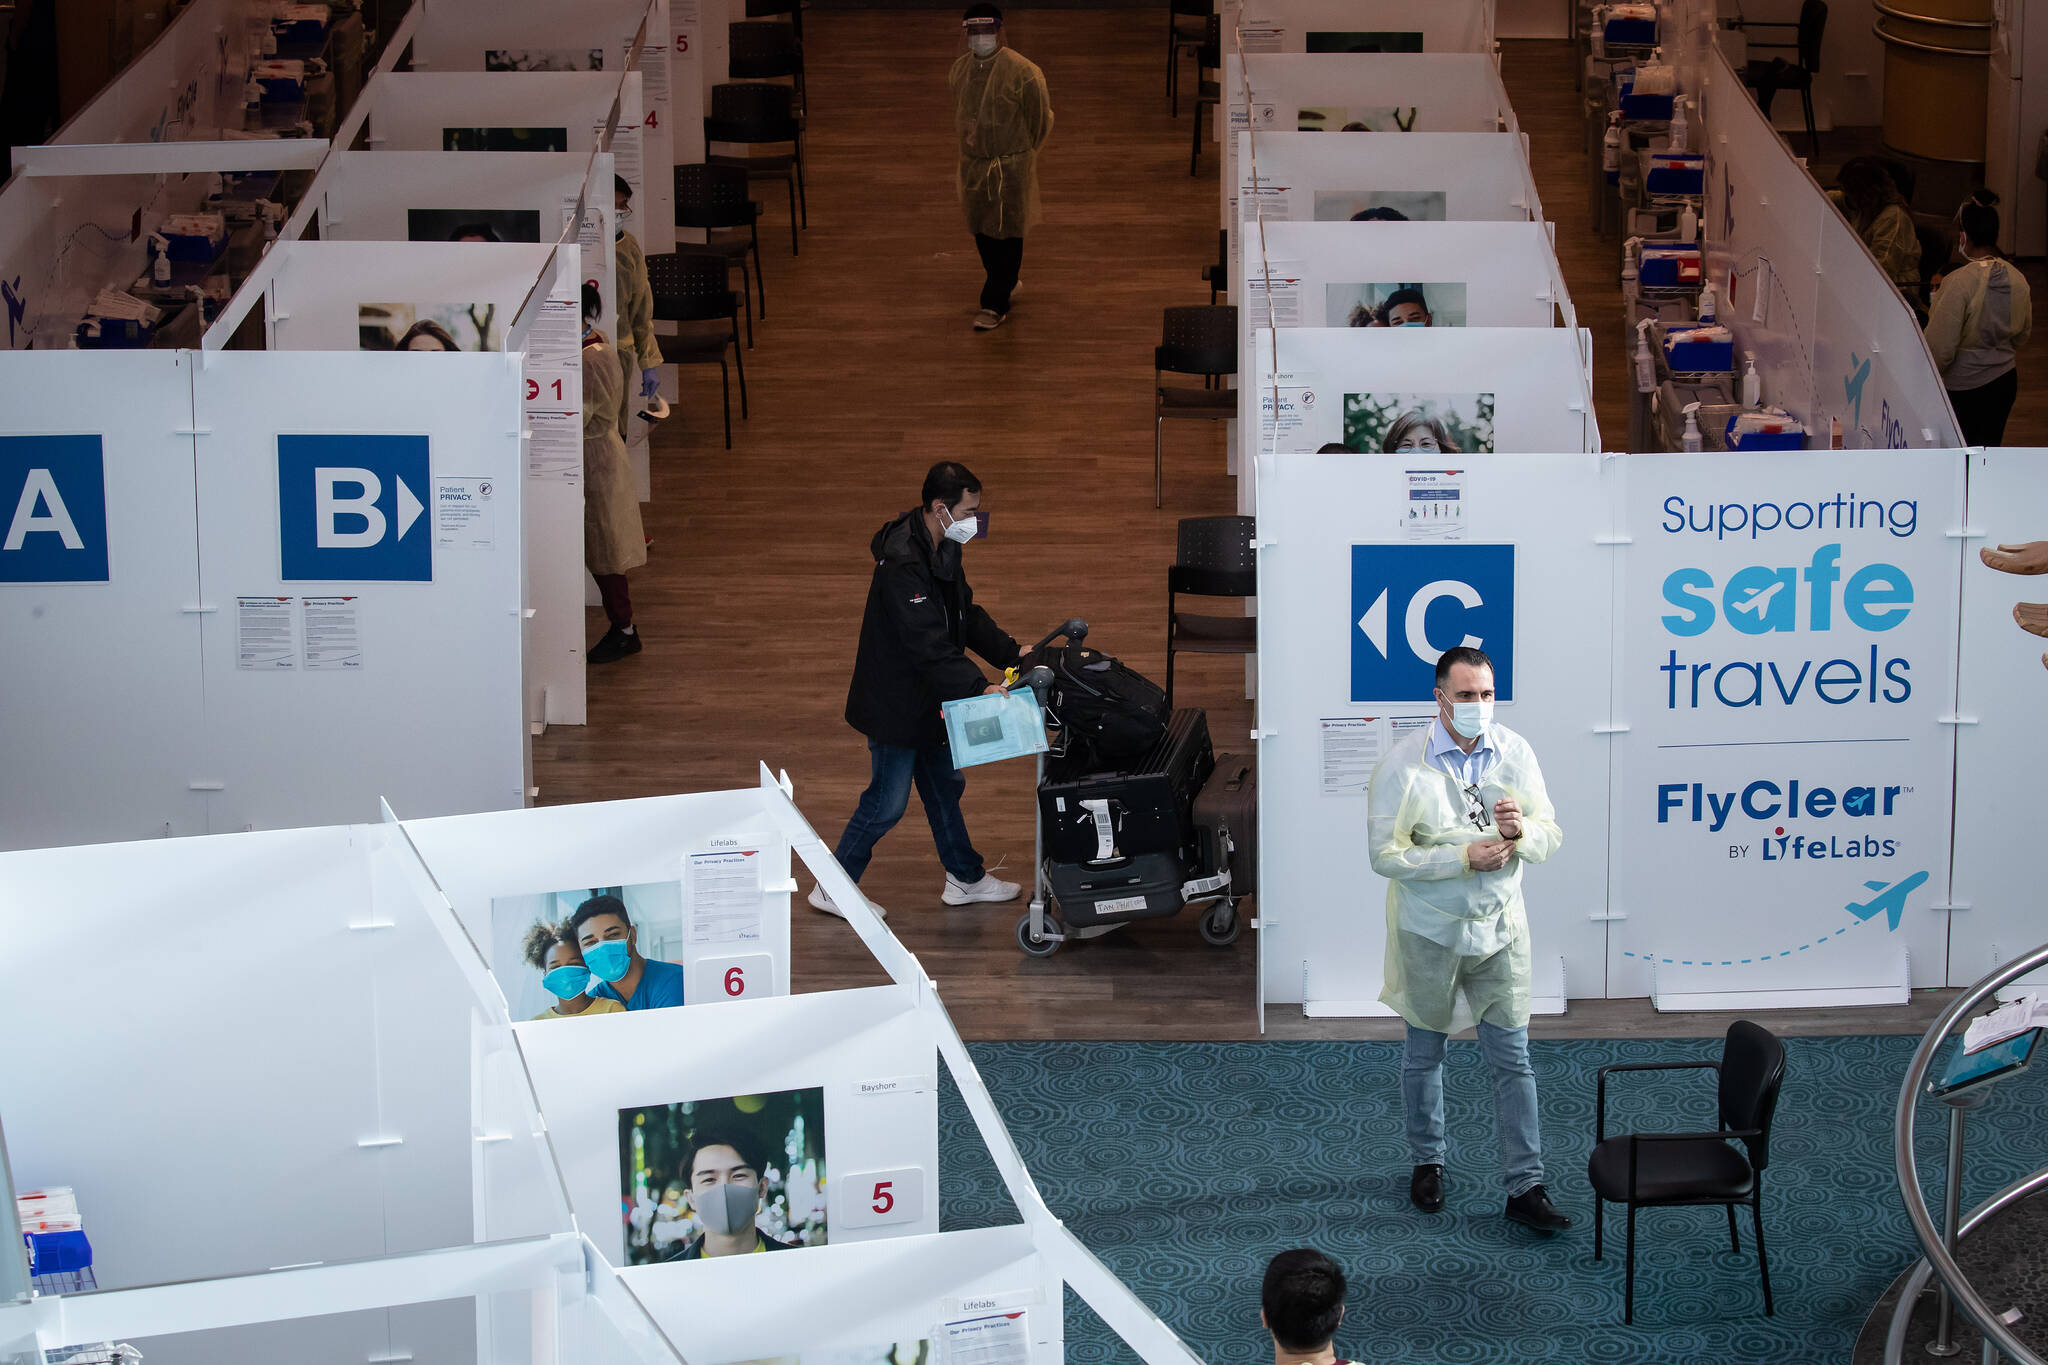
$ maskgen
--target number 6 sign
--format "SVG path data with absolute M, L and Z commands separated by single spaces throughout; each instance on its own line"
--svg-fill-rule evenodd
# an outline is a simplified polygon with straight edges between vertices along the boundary
M 918 1222 L 922 1220 L 926 1173 L 920 1168 L 899 1169 L 855 1174 L 833 1179 L 841 1205 L 833 1215 L 835 1227 L 854 1228 Z
M 773 957 L 767 953 L 702 959 L 695 964 L 694 978 L 686 998 L 689 1004 L 713 1003 L 774 994 L 775 975 Z

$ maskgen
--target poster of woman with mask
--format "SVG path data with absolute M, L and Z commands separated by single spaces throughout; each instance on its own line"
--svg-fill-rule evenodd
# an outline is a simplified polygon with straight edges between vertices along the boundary
M 619 1110 L 621 1205 L 625 1217 L 628 1264 L 639 1265 L 793 1249 L 827 1244 L 826 1148 L 823 1087 Z
M 1346 393 L 1343 402 L 1343 443 L 1355 451 L 1410 454 L 1488 453 L 1494 449 L 1493 423 L 1496 397 L 1491 393 L 1443 394 L 1438 395 Z
M 682 884 L 678 881 L 563 890 L 493 898 L 489 961 L 515 1019 L 583 1017 L 598 1013 L 682 1005 L 684 997 Z M 579 998 L 610 1007 L 602 1010 L 577 1005 Z

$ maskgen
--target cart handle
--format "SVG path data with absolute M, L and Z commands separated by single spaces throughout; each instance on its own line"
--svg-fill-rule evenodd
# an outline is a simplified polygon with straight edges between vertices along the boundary
M 1052 630 L 1027 652 L 1034 654 L 1042 650 L 1054 640 L 1064 636 L 1072 643 L 1079 644 L 1086 638 L 1090 627 L 1085 620 L 1078 618 L 1071 618 Z

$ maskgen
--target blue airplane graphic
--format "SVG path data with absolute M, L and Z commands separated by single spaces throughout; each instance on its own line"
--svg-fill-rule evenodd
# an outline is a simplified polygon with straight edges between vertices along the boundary
M 1929 879 L 1928 871 L 1919 871 L 1893 884 L 1880 881 L 1866 881 L 1865 886 L 1872 891 L 1882 893 L 1873 897 L 1867 902 L 1850 904 L 1844 908 L 1865 922 L 1881 913 L 1888 915 L 1890 931 L 1899 927 L 1905 908 L 1905 899 Z
M 1870 358 L 1864 358 L 1859 365 L 1853 350 L 1850 354 L 1851 372 L 1844 380 L 1846 398 L 1853 406 L 1852 424 L 1860 429 L 1860 412 L 1861 394 L 1870 373 L 1872 362 Z

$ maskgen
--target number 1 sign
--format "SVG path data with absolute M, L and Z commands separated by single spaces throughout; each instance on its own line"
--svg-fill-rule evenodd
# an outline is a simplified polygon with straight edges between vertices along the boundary
M 853 1228 L 917 1222 L 922 1218 L 926 1173 L 922 1168 L 911 1168 L 862 1173 L 836 1178 L 833 1182 L 842 1205 L 833 1213 L 833 1227 Z

